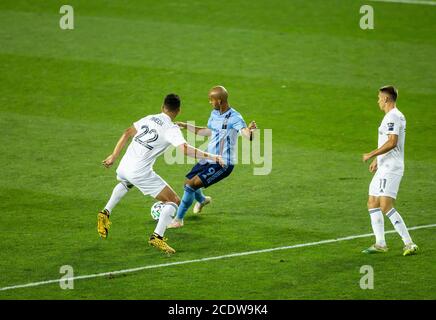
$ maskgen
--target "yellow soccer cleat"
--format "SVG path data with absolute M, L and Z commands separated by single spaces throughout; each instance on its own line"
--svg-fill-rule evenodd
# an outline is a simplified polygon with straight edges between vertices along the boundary
M 156 247 L 156 248 L 169 254 L 172 254 L 176 252 L 175 250 L 166 243 L 167 238 L 163 238 L 158 235 L 154 233 L 155 234 L 151 235 L 149 240 L 148 243 L 152 246 Z
M 407 256 L 416 254 L 419 249 L 417 245 L 412 243 L 413 244 L 406 245 L 404 248 L 403 252 L 403 256 Z
M 106 239 L 108 235 L 108 231 L 110 227 L 111 223 L 109 219 L 109 213 L 107 210 L 103 210 L 98 213 L 97 226 L 97 230 L 99 234 L 102 239 Z

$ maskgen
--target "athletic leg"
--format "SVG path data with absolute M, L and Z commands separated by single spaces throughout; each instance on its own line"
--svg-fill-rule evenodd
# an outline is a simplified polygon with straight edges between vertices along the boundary
M 202 187 L 203 187 L 203 183 L 199 177 L 200 176 L 194 176 L 194 177 L 185 181 L 184 192 L 180 205 L 178 209 L 176 218 L 174 222 L 177 224 L 178 223 L 183 225 L 183 219 L 186 214 L 187 211 L 192 204 L 195 198 L 195 194 L 196 190 Z
M 155 196 L 156 199 L 165 203 L 165 205 L 162 209 L 158 222 L 153 234 L 151 235 L 149 240 L 149 244 L 167 253 L 175 253 L 175 250 L 166 243 L 166 239 L 163 238 L 165 232 L 168 226 L 171 222 L 177 211 L 178 207 L 180 203 L 180 199 L 173 189 L 167 185 L 163 189 L 159 194 Z
M 385 239 L 384 226 L 384 219 L 383 214 L 380 208 L 379 193 L 380 189 L 379 187 L 380 179 L 377 172 L 373 178 L 370 184 L 369 189 L 369 193 L 367 205 L 368 210 L 370 217 L 371 224 L 376 241 L 373 245 L 366 249 L 361 252 L 363 253 L 370 254 L 383 252 L 387 252 L 388 250 Z
M 109 200 L 104 208 L 107 212 L 109 216 L 113 209 L 119 202 L 127 193 L 127 192 L 134 186 L 125 182 L 119 182 L 115 187 Z
M 394 207 L 394 199 L 389 197 L 380 197 L 381 208 L 383 212 L 390 220 L 392 224 L 397 232 L 401 237 L 406 247 L 407 246 L 413 244 L 413 242 L 409 233 L 406 225 L 403 219 L 398 211 Z
M 121 182 L 116 185 L 108 202 L 103 210 L 98 213 L 97 222 L 97 231 L 101 238 L 106 239 L 108 235 L 108 230 L 110 229 L 111 223 L 109 217 L 113 209 L 118 203 L 133 186 L 126 180 L 119 179 Z

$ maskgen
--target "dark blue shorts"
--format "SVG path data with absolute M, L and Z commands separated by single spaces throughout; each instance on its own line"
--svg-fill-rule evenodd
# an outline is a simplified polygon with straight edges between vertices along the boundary
M 214 184 L 230 175 L 235 165 L 230 165 L 222 167 L 222 166 L 216 163 L 205 163 L 203 164 L 197 163 L 192 169 L 186 176 L 188 179 L 192 179 L 194 176 L 198 175 L 202 182 L 204 187 L 206 188 L 211 185 Z

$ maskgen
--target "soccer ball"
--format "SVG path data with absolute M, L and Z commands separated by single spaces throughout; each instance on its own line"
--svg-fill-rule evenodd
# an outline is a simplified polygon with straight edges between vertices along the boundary
M 151 215 L 154 220 L 159 220 L 160 215 L 162 210 L 164 206 L 164 203 L 160 201 L 157 202 L 152 205 L 151 210 Z

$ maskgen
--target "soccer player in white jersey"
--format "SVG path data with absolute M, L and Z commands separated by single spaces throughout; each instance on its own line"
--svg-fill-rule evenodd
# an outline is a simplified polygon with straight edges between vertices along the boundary
M 104 239 L 108 236 L 108 230 L 111 224 L 109 217 L 113 209 L 133 186 L 137 187 L 144 195 L 149 195 L 156 199 L 165 203 L 155 230 L 149 240 L 149 244 L 167 253 L 172 253 L 176 251 L 168 245 L 163 237 L 166 229 L 177 211 L 180 199 L 171 187 L 158 175 L 153 171 L 153 165 L 156 159 L 171 145 L 182 148 L 184 154 L 195 158 L 207 160 L 215 163 L 224 164 L 221 157 L 210 153 L 204 152 L 187 144 L 179 128 L 173 121 L 180 112 L 180 98 L 174 94 L 170 94 L 165 97 L 160 114 L 150 115 L 139 120 L 126 130 L 117 143 L 113 152 L 103 161 L 103 165 L 108 168 L 115 162 L 126 143 L 131 137 L 133 138 L 116 171 L 119 182 L 115 187 L 109 200 L 103 210 L 98 213 L 97 230 L 100 236 Z
M 401 237 L 405 245 L 403 253 L 404 256 L 415 254 L 419 248 L 413 242 L 404 221 L 399 213 L 394 207 L 394 202 L 396 198 L 404 170 L 404 152 L 406 128 L 406 119 L 396 106 L 396 102 L 398 94 L 396 87 L 390 86 L 385 86 L 379 89 L 378 100 L 379 107 L 385 114 L 382 122 L 378 130 L 378 148 L 368 153 L 363 154 L 363 161 L 365 162 L 374 158 L 369 167 L 370 172 L 375 173 L 369 187 L 368 209 L 374 234 L 376 239 L 376 243 L 362 252 L 369 253 L 387 252 L 388 248 L 386 244 L 384 232 L 384 218 L 383 214 L 389 218 L 395 229 Z

